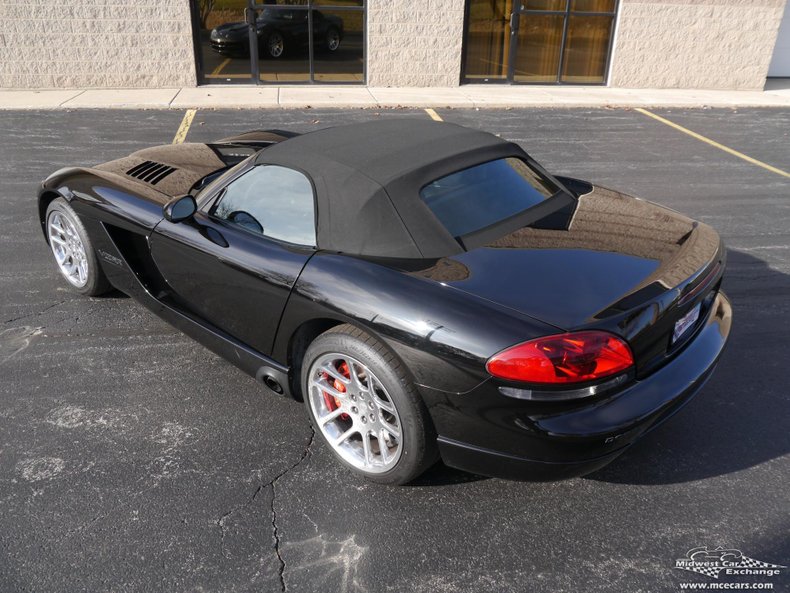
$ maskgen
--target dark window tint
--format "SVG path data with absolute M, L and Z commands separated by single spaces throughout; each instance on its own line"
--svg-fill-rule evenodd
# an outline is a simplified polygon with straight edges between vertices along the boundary
M 550 197 L 560 190 L 557 186 L 534 170 L 525 162 L 517 158 L 508 158 L 488 162 L 460 171 L 434 181 L 423 188 L 420 193 L 421 198 L 454 237 L 463 236 L 502 221 L 528 209 Z
M 249 230 L 272 238 L 297 244 L 315 246 L 315 219 L 313 190 L 310 182 L 302 173 L 285 167 L 270 165 L 262 165 L 255 167 L 229 184 L 212 212 L 214 216 L 231 222 Z

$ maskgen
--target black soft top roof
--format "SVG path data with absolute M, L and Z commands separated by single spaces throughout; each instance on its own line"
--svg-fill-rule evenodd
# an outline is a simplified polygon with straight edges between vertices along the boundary
M 419 191 L 424 185 L 453 172 L 484 162 L 509 156 L 527 157 L 519 146 L 487 133 L 448 123 L 413 119 L 388 119 L 324 129 L 287 139 L 260 152 L 255 161 L 259 164 L 278 164 L 306 172 L 314 183 L 317 202 L 317 227 L 318 247 L 354 254 L 385 257 L 444 257 L 461 251 L 460 245 L 446 230 L 420 198 Z

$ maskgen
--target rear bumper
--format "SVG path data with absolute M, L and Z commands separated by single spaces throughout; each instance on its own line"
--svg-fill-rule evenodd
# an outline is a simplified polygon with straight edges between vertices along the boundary
M 479 474 L 505 478 L 542 481 L 563 479 L 587 474 L 608 464 L 641 436 L 674 414 L 698 392 L 712 374 L 729 337 L 732 314 L 730 302 L 723 293 L 719 293 L 706 320 L 695 336 L 673 360 L 657 371 L 614 394 L 570 404 L 527 402 L 502 396 L 492 380 L 465 394 L 426 397 L 439 434 L 438 442 L 443 460 L 447 465 Z

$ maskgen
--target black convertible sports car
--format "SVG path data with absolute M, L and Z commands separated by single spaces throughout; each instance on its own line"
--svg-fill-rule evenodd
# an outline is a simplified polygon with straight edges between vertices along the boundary
M 117 288 L 255 377 L 272 392 L 304 400 L 312 424 L 340 460 L 365 477 L 384 483 L 407 483 L 440 457 L 446 464 L 481 474 L 537 481 L 583 475 L 605 465 L 687 402 L 710 377 L 729 335 L 732 308 L 720 288 L 726 255 L 717 232 L 674 211 L 578 180 L 552 176 L 516 145 L 490 134 L 450 124 L 409 119 L 392 119 L 325 129 L 302 135 L 278 131 L 251 132 L 213 143 L 158 146 L 95 167 L 61 169 L 43 182 L 39 195 L 40 222 L 61 274 L 76 290 L 92 296 Z
M 307 48 L 309 41 L 309 18 L 306 10 L 287 10 L 267 8 L 262 10 L 255 22 L 260 57 L 279 58 L 294 50 Z M 248 56 L 250 43 L 249 36 L 249 28 L 246 22 L 224 23 L 211 31 L 209 40 L 211 48 L 224 56 Z M 338 50 L 342 41 L 344 32 L 342 19 L 334 15 L 325 15 L 317 10 L 312 10 L 314 42 L 316 49 L 331 52 Z

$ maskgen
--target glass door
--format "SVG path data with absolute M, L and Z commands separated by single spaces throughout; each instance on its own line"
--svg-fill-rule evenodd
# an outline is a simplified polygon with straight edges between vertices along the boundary
M 250 24 L 254 13 L 248 0 L 227 1 L 220 7 L 212 0 L 198 0 L 195 5 L 197 48 L 201 66 L 203 83 L 233 84 L 238 83 L 248 84 L 253 82 L 250 55 Z
M 467 14 L 465 31 L 464 70 L 464 82 L 506 82 L 508 78 L 511 31 L 510 23 L 513 10 L 513 0 L 469 0 L 467 4 Z
M 579 84 L 605 84 L 614 28 L 616 9 L 616 0 L 570 0 L 565 25 L 562 66 L 559 77 L 560 82 Z
M 467 11 L 463 82 L 500 82 L 546 84 L 605 84 L 617 0 L 468 0 Z
M 225 0 L 221 3 L 214 0 L 193 0 L 196 34 L 203 83 L 227 84 L 231 83 L 276 84 L 299 83 L 363 83 L 365 79 L 365 0 L 256 0 Z
M 307 0 L 291 0 L 290 4 L 268 5 L 256 11 L 256 24 L 257 48 L 253 48 L 253 58 L 256 62 L 256 70 L 253 75 L 262 82 L 273 84 L 301 82 L 310 82 L 309 43 L 310 13 Z

